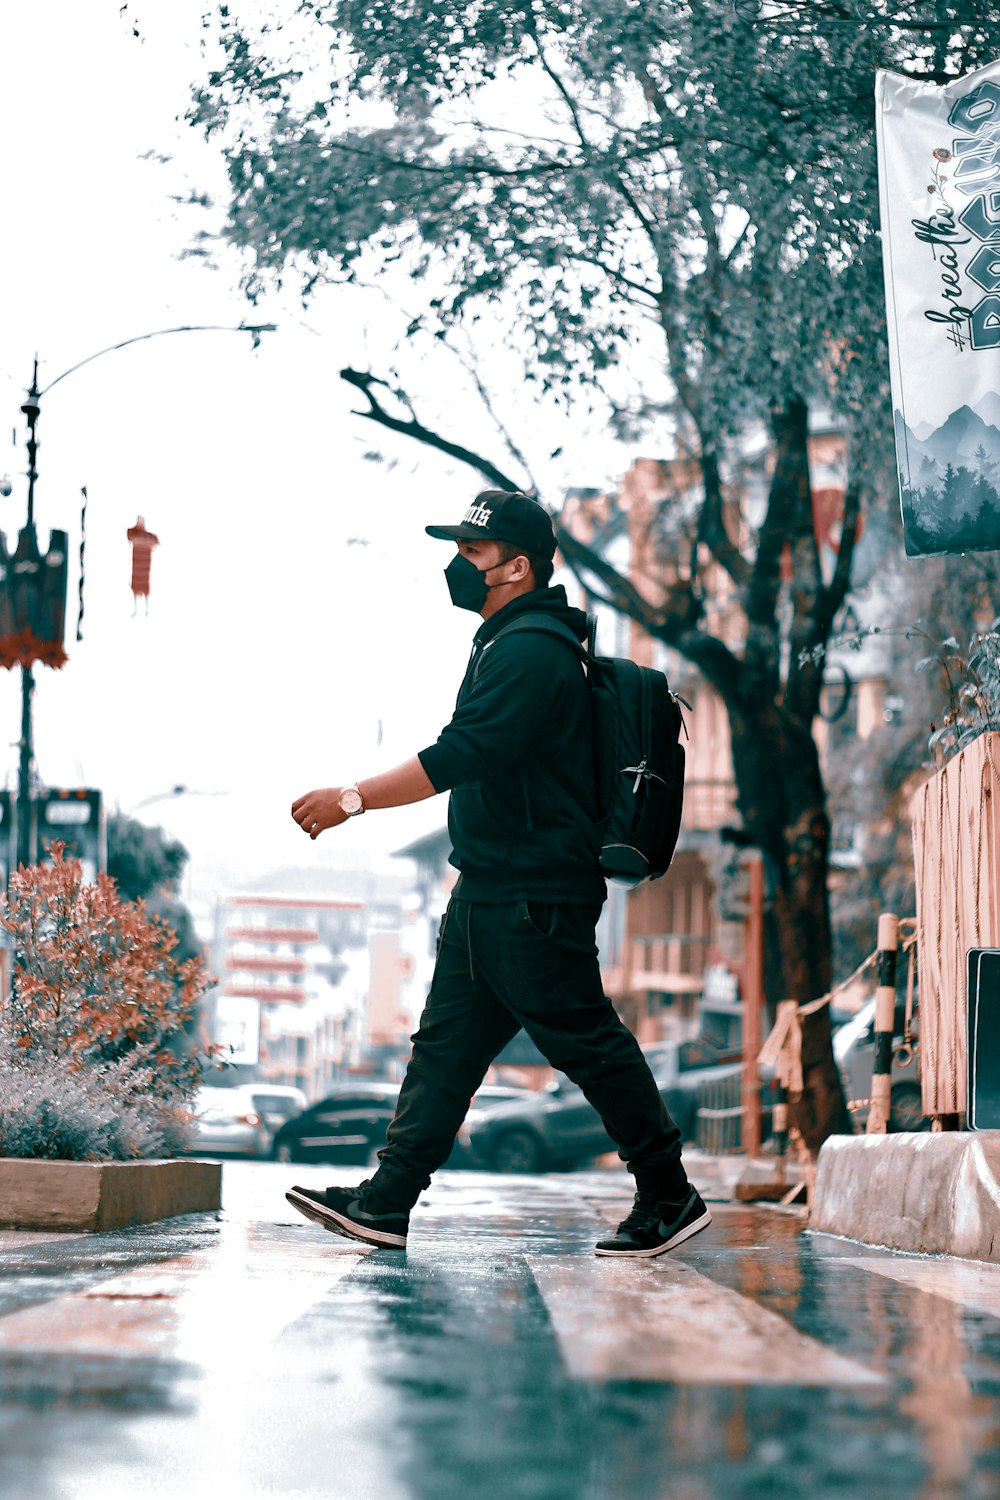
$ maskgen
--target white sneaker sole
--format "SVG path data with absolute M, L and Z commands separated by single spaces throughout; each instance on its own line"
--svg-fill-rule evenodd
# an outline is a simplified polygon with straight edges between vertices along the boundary
M 334 1233 L 378 1247 L 391 1248 L 406 1248 L 406 1237 L 361 1225 L 335 1210 L 322 1206 L 292 1190 L 285 1193 L 287 1201 L 309 1219 Z
M 668 1252 L 707 1228 L 712 1222 L 712 1215 L 707 1208 L 700 1217 L 679 1231 L 667 1241 L 661 1245 L 646 1249 L 630 1250 L 616 1250 L 597 1247 L 595 1251 L 596 1256 L 615 1258 L 653 1258 Z

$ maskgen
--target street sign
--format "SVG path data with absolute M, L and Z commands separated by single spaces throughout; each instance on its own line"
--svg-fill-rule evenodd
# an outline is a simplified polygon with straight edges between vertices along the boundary
M 34 831 L 34 859 L 44 859 L 52 842 L 57 840 L 65 844 L 67 857 L 79 859 L 82 863 L 84 881 L 93 884 L 98 873 L 107 869 L 106 832 L 102 791 L 88 788 L 44 788 L 33 793 Z
M 223 1048 L 226 1062 L 232 1064 L 249 1065 L 258 1063 L 260 1052 L 260 1004 L 255 1000 L 243 997 L 218 996 L 216 1004 L 215 1042 Z
M 723 963 L 706 966 L 703 978 L 703 999 L 707 1004 L 736 1004 L 739 999 L 739 983 L 737 975 Z
M 968 1069 L 967 1117 L 968 1128 L 980 1130 L 1000 1128 L 1000 948 L 981 949 L 973 948 L 967 954 L 968 1008 L 968 1043 L 967 1047 Z

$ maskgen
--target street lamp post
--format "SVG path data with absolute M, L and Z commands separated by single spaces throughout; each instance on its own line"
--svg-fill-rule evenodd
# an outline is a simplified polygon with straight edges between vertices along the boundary
M 30 863 L 31 823 L 31 790 L 33 782 L 34 756 L 32 725 L 32 702 L 35 684 L 31 660 L 21 665 L 21 729 L 20 733 L 17 814 L 17 865 Z M 28 485 L 26 530 L 32 538 L 34 534 L 34 516 L 35 486 L 37 478 L 37 442 L 36 429 L 40 408 L 40 398 L 38 388 L 38 361 L 36 356 L 34 363 L 32 384 L 21 410 L 27 418 Z
M 134 336 L 97 351 L 74 364 L 40 390 L 38 383 L 38 358 L 34 360 L 32 383 L 21 409 L 27 420 L 28 487 L 26 524 L 11 564 L 11 571 L 20 575 L 30 597 L 36 598 L 41 579 L 35 530 L 35 491 L 38 475 L 38 450 L 37 429 L 42 397 L 70 375 L 95 360 L 132 344 L 171 334 L 214 331 L 250 334 L 256 349 L 263 333 L 276 331 L 276 324 L 242 324 L 236 325 L 183 325 Z M 21 730 L 19 743 L 17 818 L 17 865 L 31 863 L 32 797 L 35 780 L 32 705 L 35 684 L 32 655 L 28 651 L 21 661 Z

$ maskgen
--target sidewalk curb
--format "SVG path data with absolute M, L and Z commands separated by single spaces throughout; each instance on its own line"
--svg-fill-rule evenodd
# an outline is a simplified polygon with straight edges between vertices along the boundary
M 9 1158 L 0 1160 L 0 1227 L 31 1230 L 44 1229 L 98 1231 L 151 1222 L 187 1213 L 216 1211 L 220 1208 L 222 1166 L 217 1162 L 188 1159 L 96 1163 Z
M 900 1134 L 829 1138 L 820 1151 L 809 1227 L 873 1245 L 900 1250 L 1000 1262 L 1000 1131 L 972 1133 Z

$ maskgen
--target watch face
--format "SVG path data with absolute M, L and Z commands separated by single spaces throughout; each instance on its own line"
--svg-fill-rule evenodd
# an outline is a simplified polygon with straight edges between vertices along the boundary
M 348 815 L 356 815 L 363 810 L 363 800 L 359 791 L 354 788 L 347 788 L 342 793 L 339 800 L 340 808 Z

